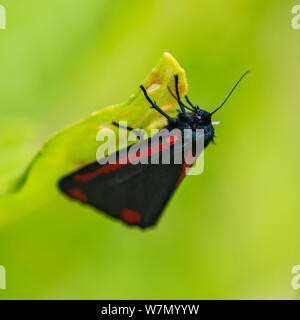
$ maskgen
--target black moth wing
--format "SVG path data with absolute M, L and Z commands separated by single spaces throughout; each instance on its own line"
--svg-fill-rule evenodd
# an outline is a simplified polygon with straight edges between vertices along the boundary
M 85 167 L 62 179 L 59 183 L 60 189 L 70 197 L 90 205 L 114 218 L 119 219 L 129 225 L 136 225 L 142 228 L 147 228 L 156 224 L 163 210 L 172 194 L 183 177 L 187 166 L 184 164 L 178 164 L 174 163 L 174 143 L 165 143 L 171 136 L 163 137 L 163 141 L 159 142 L 152 148 L 149 147 L 150 139 L 139 142 L 141 152 L 148 149 L 148 164 L 142 163 L 135 164 L 131 163 L 127 163 L 123 165 L 119 163 L 126 149 L 128 155 L 136 155 L 136 151 L 131 151 L 131 146 L 121 150 L 110 156 L 117 159 L 116 163 L 101 164 L 95 162 Z M 168 148 L 170 152 L 170 164 L 162 164 L 160 160 L 158 164 L 150 163 L 150 154 L 157 153 L 161 159 L 163 148 Z

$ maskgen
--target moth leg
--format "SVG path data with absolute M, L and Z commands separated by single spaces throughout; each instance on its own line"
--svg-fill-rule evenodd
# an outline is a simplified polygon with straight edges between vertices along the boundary
M 177 98 L 171 90 L 169 86 L 168 85 L 168 89 L 170 93 L 178 103 L 179 103 Z M 192 109 L 185 105 L 183 105 L 184 107 L 185 108 L 193 112 L 194 112 L 194 109 Z M 182 109 L 178 110 L 180 113 L 181 110 Z
M 195 110 L 196 110 L 196 108 L 193 104 L 188 97 L 188 95 L 185 95 L 185 98 L 188 104 Z
M 117 124 L 119 123 L 113 122 L 112 123 L 113 125 L 117 127 L 125 130 L 125 129 L 129 131 L 134 133 L 137 137 L 139 141 L 140 139 L 140 138 L 142 135 L 140 131 L 136 130 L 131 127 L 128 126 L 128 127 Z
M 153 108 L 165 117 L 170 123 L 175 124 L 176 122 L 176 120 L 172 118 L 161 109 L 156 103 L 152 101 L 148 95 L 148 94 L 145 88 L 141 85 L 140 88 L 141 88 L 143 92 L 145 97 L 151 105 L 151 108 Z
M 179 90 L 178 83 L 179 81 L 177 73 L 174 77 L 175 77 L 175 87 L 177 98 L 177 100 L 182 112 L 185 116 L 186 113 L 185 107 L 186 109 L 186 107 L 181 100 Z

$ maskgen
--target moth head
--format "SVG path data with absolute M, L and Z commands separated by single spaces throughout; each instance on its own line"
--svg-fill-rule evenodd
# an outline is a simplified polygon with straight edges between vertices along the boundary
M 205 126 L 209 125 L 211 122 L 211 113 L 203 109 L 200 109 L 197 105 L 197 111 L 195 112 L 197 120 L 197 121 L 200 125 Z

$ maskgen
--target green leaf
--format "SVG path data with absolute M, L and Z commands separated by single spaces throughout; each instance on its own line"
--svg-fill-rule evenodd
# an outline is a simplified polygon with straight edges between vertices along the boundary
M 25 183 L 33 185 L 37 188 L 42 179 L 48 183 L 56 184 L 62 176 L 75 171 L 88 164 L 96 161 L 96 152 L 101 144 L 96 138 L 98 131 L 110 128 L 114 129 L 117 133 L 118 129 L 112 126 L 112 122 L 127 121 L 129 127 L 144 129 L 149 134 L 151 129 L 156 128 L 161 128 L 166 124 L 166 120 L 155 110 L 149 108 L 149 104 L 139 88 L 136 93 L 131 96 L 128 102 L 104 108 L 97 112 L 93 113 L 88 117 L 68 127 L 57 133 L 45 143 L 33 159 L 24 172 L 13 184 L 9 190 L 10 192 L 14 192 L 23 187 Z M 170 94 L 168 90 L 168 86 L 174 89 L 174 75 L 178 73 L 179 79 L 179 90 L 181 95 L 185 95 L 187 91 L 187 84 L 184 70 L 180 66 L 176 60 L 168 53 L 164 53 L 161 59 L 157 65 L 143 82 L 143 84 L 151 98 L 156 101 L 159 106 L 171 116 L 176 114 L 177 105 L 176 101 Z

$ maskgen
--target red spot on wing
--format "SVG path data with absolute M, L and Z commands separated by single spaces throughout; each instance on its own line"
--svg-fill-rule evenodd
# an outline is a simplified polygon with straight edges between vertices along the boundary
M 129 224 L 139 224 L 141 221 L 141 217 L 140 213 L 134 210 L 130 209 L 122 209 L 121 212 L 121 217 L 123 220 L 125 222 Z
M 73 198 L 79 200 L 83 202 L 86 202 L 87 200 L 87 196 L 79 189 L 72 189 L 67 191 L 68 195 Z
M 112 171 L 116 170 L 124 165 L 118 161 L 114 164 L 107 164 L 91 172 L 81 174 L 79 173 L 75 173 L 73 176 L 74 180 L 80 181 L 84 181 L 83 182 L 91 180 L 98 176 L 98 175 L 108 173 Z
M 176 187 L 180 184 L 183 179 L 188 171 L 188 169 L 192 166 L 195 159 L 194 158 L 193 154 L 191 152 L 187 155 L 186 160 L 188 161 L 184 162 L 182 169 L 180 173 L 180 175 L 176 184 Z
M 91 172 L 85 173 L 75 173 L 73 176 L 74 180 L 81 181 L 85 182 L 93 179 L 99 175 L 103 174 L 107 174 L 120 168 L 125 165 L 129 163 L 135 162 L 137 160 L 142 159 L 148 156 L 156 154 L 169 147 L 175 143 L 178 139 L 178 135 L 173 135 L 175 136 L 170 136 L 162 143 L 139 150 L 134 154 L 130 153 L 125 157 L 117 160 L 116 163 L 111 164 L 111 163 L 106 164 Z

